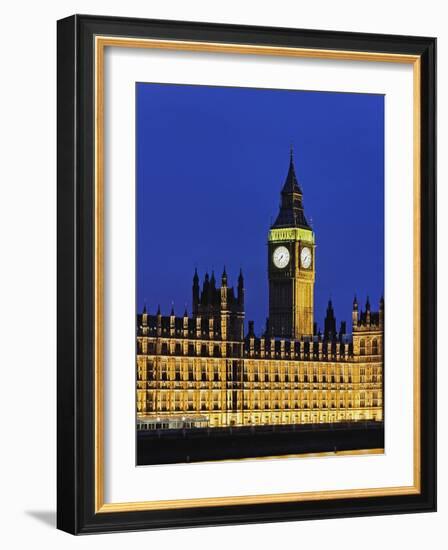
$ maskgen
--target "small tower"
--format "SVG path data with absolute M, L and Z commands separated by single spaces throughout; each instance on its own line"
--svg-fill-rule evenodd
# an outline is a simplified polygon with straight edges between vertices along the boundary
M 222 275 L 221 279 L 221 283 L 223 287 L 227 287 L 227 275 L 225 266 L 224 266 Z
M 331 299 L 330 299 L 328 303 L 326 316 L 324 323 L 324 339 L 332 341 L 336 338 L 336 319 L 335 317 Z
M 243 276 L 241 268 L 240 271 L 238 279 L 238 290 L 237 295 L 238 305 L 242 307 L 244 307 L 244 281 Z
M 199 291 L 200 293 L 199 284 L 199 277 L 197 272 L 196 268 L 193 279 L 192 296 L 192 306 L 193 314 L 197 314 L 198 309 L 199 297 Z
M 215 302 L 216 290 L 216 281 L 213 269 L 211 275 L 210 280 L 209 293 L 208 300 L 211 304 Z
M 371 308 L 370 304 L 369 297 L 367 297 L 365 308 L 366 314 L 366 324 L 369 325 L 370 325 L 371 319 Z
M 353 301 L 352 314 L 352 326 L 354 327 L 358 325 L 359 318 L 359 314 L 357 298 L 355 294 L 355 296 Z
M 385 306 L 380 301 L 380 307 L 379 311 L 371 311 L 371 307 L 369 298 L 366 299 L 365 310 L 358 313 L 356 303 L 356 311 L 354 301 L 353 319 L 358 321 L 353 323 L 352 337 L 353 345 L 353 352 L 355 357 L 360 357 L 363 361 L 365 356 L 377 356 L 382 354 L 383 346 L 383 328 L 381 325 L 381 308 Z
M 202 292 L 201 297 L 201 304 L 205 305 L 210 303 L 209 299 L 210 297 L 210 283 L 208 271 L 205 275 Z

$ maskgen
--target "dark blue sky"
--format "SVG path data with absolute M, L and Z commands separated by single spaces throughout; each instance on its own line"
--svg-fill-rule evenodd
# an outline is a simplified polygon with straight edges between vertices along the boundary
M 296 172 L 304 194 L 305 213 L 312 222 L 316 237 L 315 319 L 322 328 L 328 298 L 333 300 L 337 322 L 346 319 L 349 327 L 354 293 L 363 304 L 368 294 L 375 309 L 384 287 L 384 96 L 376 95 L 137 83 L 137 308 L 140 312 L 145 302 L 152 313 L 160 303 L 163 314 L 168 314 L 173 302 L 176 314 L 182 315 L 186 303 L 190 313 L 192 277 L 196 266 L 201 277 L 213 268 L 218 277 L 226 265 L 230 284 L 235 285 L 240 266 L 245 276 L 246 320 L 254 319 L 256 332 L 261 333 L 268 311 L 267 258 L 267 232 L 278 211 L 280 192 L 288 170 L 290 143 L 294 148 Z

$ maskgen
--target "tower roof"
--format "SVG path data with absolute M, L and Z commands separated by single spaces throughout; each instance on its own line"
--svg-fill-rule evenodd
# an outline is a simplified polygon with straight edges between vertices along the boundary
M 293 150 L 291 146 L 290 153 L 290 160 L 288 172 L 284 185 L 282 189 L 282 193 L 297 193 L 302 195 L 302 191 L 297 179 L 295 171 Z
M 293 151 L 291 147 L 290 156 L 289 169 L 281 193 L 281 199 L 280 210 L 276 220 L 272 227 L 274 228 L 283 227 L 300 227 L 306 229 L 311 229 L 304 214 L 302 199 L 302 191 L 297 179 L 295 171 Z

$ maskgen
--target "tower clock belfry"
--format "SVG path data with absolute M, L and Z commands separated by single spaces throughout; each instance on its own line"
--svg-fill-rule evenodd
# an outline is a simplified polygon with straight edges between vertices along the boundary
M 281 201 L 278 215 L 268 234 L 268 267 L 269 289 L 269 334 L 274 337 L 287 337 L 296 339 L 309 338 L 313 337 L 314 312 L 315 250 L 315 236 L 305 216 L 303 205 L 303 194 L 295 173 L 293 151 L 291 147 L 289 168 L 287 176 L 281 192 Z

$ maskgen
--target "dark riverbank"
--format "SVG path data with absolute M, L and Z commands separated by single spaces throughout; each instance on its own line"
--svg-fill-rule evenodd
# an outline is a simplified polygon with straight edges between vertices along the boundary
M 254 428 L 225 428 L 178 430 L 137 431 L 137 464 L 141 465 L 195 462 L 215 460 L 247 458 L 341 451 L 376 449 L 384 447 L 384 425 L 378 422 L 360 422 L 356 423 L 295 426 L 266 426 Z

